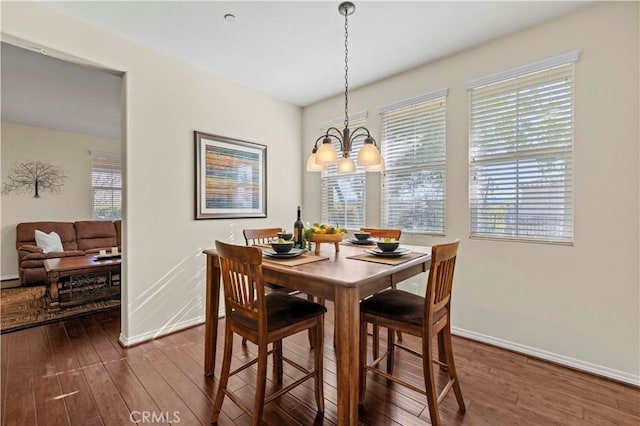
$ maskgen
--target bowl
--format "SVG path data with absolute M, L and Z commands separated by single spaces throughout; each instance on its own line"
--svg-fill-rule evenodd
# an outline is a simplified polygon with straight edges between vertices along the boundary
M 377 245 L 380 250 L 384 252 L 392 252 L 396 250 L 399 246 L 399 241 L 379 241 L 378 240 Z
M 277 234 L 278 238 L 280 238 L 286 241 L 292 240 L 293 236 L 293 234 L 291 233 L 285 232 L 287 233 L 279 233 Z
M 367 232 L 355 232 L 354 235 L 357 240 L 361 240 L 362 241 L 366 240 L 370 238 L 371 234 Z
M 271 246 L 276 253 L 286 253 L 290 251 L 293 247 L 295 242 L 291 241 L 271 241 Z

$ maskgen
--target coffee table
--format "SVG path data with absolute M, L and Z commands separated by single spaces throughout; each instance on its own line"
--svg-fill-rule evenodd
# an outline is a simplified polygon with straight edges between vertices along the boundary
M 44 265 L 47 276 L 50 302 L 49 311 L 55 311 L 63 307 L 76 305 L 96 300 L 112 298 L 120 293 L 120 277 L 121 257 L 99 258 L 95 255 L 76 256 L 50 259 L 44 259 Z

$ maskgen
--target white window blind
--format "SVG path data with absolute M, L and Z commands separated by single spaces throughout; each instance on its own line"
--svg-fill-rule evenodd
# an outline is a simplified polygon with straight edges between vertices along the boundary
M 112 220 L 121 218 L 122 196 L 122 185 L 121 164 L 120 155 L 111 153 L 92 152 L 92 171 L 91 175 L 92 193 L 92 206 L 93 218 L 96 220 Z
M 571 243 L 573 239 L 573 165 L 572 150 L 573 128 L 573 63 L 555 64 L 542 70 L 519 67 L 520 72 L 494 83 L 470 89 L 470 219 L 471 236 L 562 243 Z M 577 61 L 576 53 L 570 56 Z
M 338 174 L 336 165 L 328 166 L 327 170 L 322 172 L 322 222 L 350 229 L 358 229 L 365 226 L 365 187 L 366 183 L 364 166 L 357 166 L 357 155 L 364 142 L 363 138 L 358 138 L 351 148 L 351 157 L 356 163 L 356 172 L 346 174 Z M 366 113 L 361 113 L 349 117 L 349 127 L 351 131 L 366 124 Z M 321 132 L 326 132 L 327 127 L 335 127 L 341 131 L 344 127 L 344 120 L 340 119 L 325 123 Z M 339 159 L 342 158 L 342 152 L 337 141 L 332 142 L 339 153 Z
M 417 232 L 433 234 L 444 234 L 445 227 L 446 127 L 446 89 L 386 107 L 381 110 L 382 121 L 383 151 L 386 167 L 382 181 L 382 225 L 386 228 L 397 228 L 409 232 Z

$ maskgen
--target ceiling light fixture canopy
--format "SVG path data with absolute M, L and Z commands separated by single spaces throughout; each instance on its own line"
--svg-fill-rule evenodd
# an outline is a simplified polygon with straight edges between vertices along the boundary
M 340 14 L 345 17 L 344 28 L 345 32 L 345 108 L 344 129 L 340 130 L 335 127 L 329 127 L 325 133 L 316 139 L 312 153 L 307 160 L 307 171 L 319 171 L 326 170 L 327 165 L 338 164 L 338 173 L 349 173 L 355 171 L 355 164 L 351 156 L 351 151 L 354 141 L 364 138 L 364 144 L 357 156 L 357 164 L 365 167 L 365 171 L 384 171 L 384 162 L 375 140 L 366 127 L 359 127 L 352 131 L 349 129 L 348 96 L 348 16 L 354 13 L 355 5 L 348 1 L 340 4 L 338 8 Z M 333 145 L 333 141 L 338 141 L 343 158 L 338 161 L 338 153 Z M 318 142 L 322 142 L 319 147 Z

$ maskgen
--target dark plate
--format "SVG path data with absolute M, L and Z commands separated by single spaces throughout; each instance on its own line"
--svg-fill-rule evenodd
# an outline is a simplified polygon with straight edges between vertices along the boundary
M 376 244 L 376 242 L 372 240 L 369 239 L 365 240 L 359 240 L 355 238 L 351 238 L 353 239 L 346 240 L 353 244 L 358 245 L 372 245 Z
M 275 258 L 293 258 L 298 256 L 306 252 L 306 249 L 295 248 L 291 249 L 291 251 L 284 253 L 278 253 L 273 250 L 274 249 L 267 248 L 263 250 L 264 254 L 270 257 Z
M 369 249 L 363 250 L 366 252 L 373 255 L 381 257 L 400 257 L 410 253 L 410 250 L 402 248 L 399 248 L 394 251 L 390 252 L 384 252 L 377 248 L 373 248 L 375 249 Z

